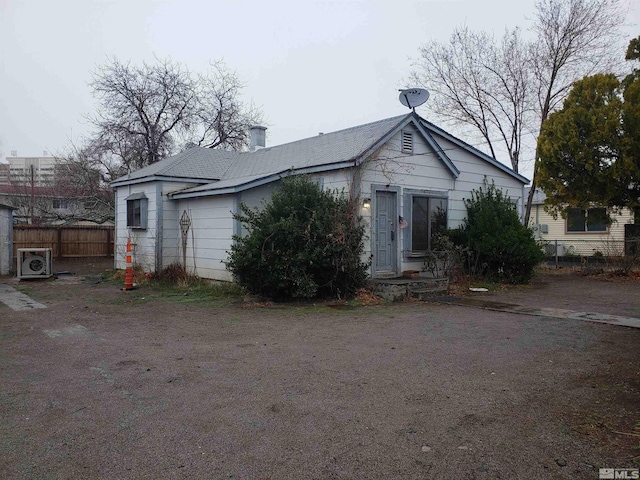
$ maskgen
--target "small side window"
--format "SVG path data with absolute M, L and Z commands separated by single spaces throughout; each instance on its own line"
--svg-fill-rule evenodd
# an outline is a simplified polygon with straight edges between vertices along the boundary
M 147 217 L 148 199 L 142 192 L 128 196 L 126 200 L 127 204 L 127 227 L 142 229 L 147 229 Z

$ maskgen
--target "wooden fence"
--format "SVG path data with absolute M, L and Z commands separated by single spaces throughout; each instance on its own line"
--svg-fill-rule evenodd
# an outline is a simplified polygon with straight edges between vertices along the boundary
M 16 259 L 18 248 L 52 248 L 52 257 L 57 258 L 102 257 L 112 257 L 114 253 L 114 226 L 48 226 L 26 225 L 14 225 L 13 232 L 13 255 Z

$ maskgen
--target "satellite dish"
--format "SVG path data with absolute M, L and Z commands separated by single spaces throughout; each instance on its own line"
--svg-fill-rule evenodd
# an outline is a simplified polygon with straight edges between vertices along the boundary
M 427 101 L 430 95 L 428 90 L 420 88 L 413 88 L 409 89 L 404 89 L 400 90 L 399 101 L 406 107 L 414 109 Z

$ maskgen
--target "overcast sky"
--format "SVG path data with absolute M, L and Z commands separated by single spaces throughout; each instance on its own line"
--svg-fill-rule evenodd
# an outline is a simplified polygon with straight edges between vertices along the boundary
M 262 108 L 268 128 L 267 145 L 276 145 L 409 112 L 399 103 L 397 89 L 410 86 L 406 82 L 419 46 L 432 38 L 447 40 L 455 26 L 463 25 L 501 35 L 505 27 L 528 27 L 535 0 L 352 0 L 348 1 L 266 0 L 0 0 L 0 158 L 16 150 L 19 156 L 39 156 L 45 151 L 60 154 L 71 141 L 78 143 L 90 131 L 83 116 L 92 112 L 95 104 L 88 86 L 92 72 L 110 56 L 136 63 L 169 57 L 198 72 L 205 71 L 211 61 L 222 58 L 246 85 L 242 97 Z M 640 0 L 622 0 L 629 8 L 629 39 L 638 35 L 637 26 L 640 15 Z M 430 119 L 424 108 L 417 112 Z

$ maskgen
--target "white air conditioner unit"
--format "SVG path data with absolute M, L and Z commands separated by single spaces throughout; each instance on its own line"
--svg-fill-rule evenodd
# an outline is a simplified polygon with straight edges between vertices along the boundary
M 564 256 L 565 254 L 565 249 L 563 244 L 561 243 L 549 243 L 545 244 L 545 252 L 547 256 L 555 256 L 557 253 L 557 256 Z M 556 246 L 557 244 L 557 248 L 556 250 Z
M 17 275 L 19 279 L 51 278 L 52 274 L 52 252 L 51 248 L 26 248 L 17 250 Z

